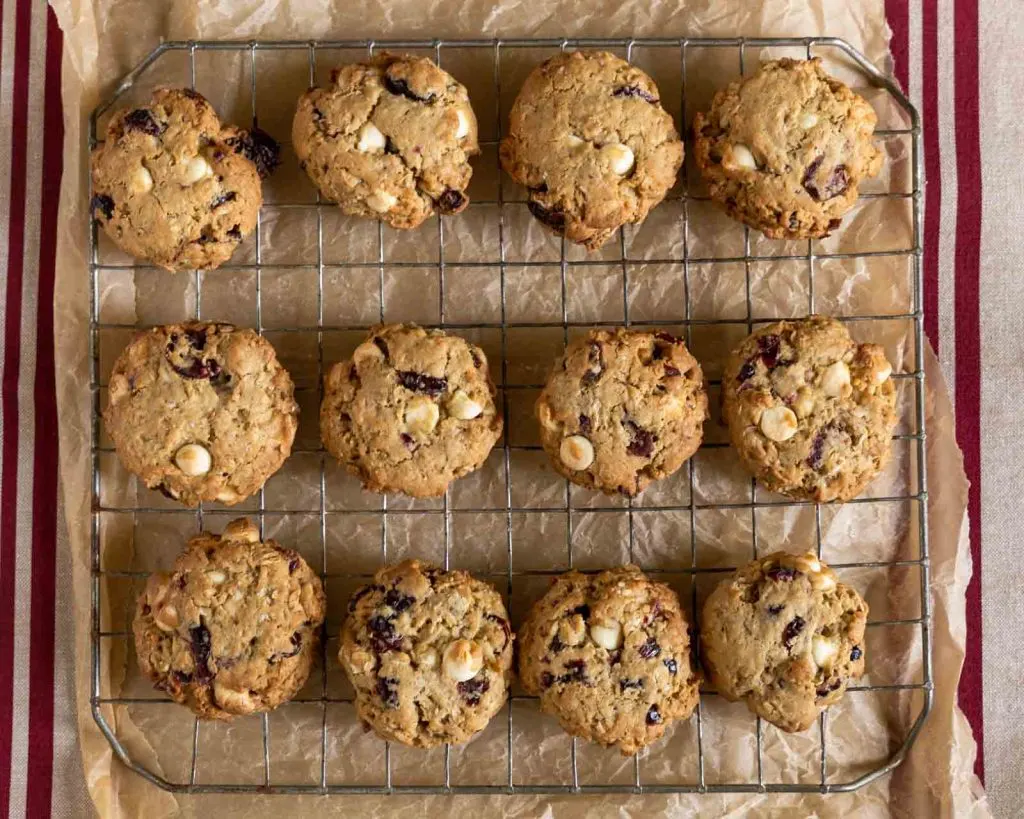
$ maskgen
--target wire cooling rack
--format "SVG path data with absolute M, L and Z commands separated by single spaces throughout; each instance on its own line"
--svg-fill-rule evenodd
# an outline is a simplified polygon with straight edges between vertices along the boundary
M 629 781 L 593 783 L 587 775 L 576 740 L 572 738 L 564 776 L 552 775 L 551 781 L 522 780 L 514 763 L 514 715 L 531 706 L 530 698 L 514 693 L 502 716 L 506 757 L 492 784 L 461 784 L 452 772 L 453 749 L 443 748 L 443 771 L 432 784 L 403 784 L 393 772 L 393 748 L 385 743 L 380 773 L 374 783 L 337 781 L 328 769 L 329 746 L 334 747 L 328 710 L 352 700 L 328 690 L 328 669 L 339 670 L 326 640 L 322 642 L 320 693 L 296 701 L 322 710 L 318 728 L 320 766 L 307 780 L 291 781 L 276 774 L 278 759 L 296 748 L 278 751 L 268 715 L 247 718 L 260 724 L 249 745 L 260 743 L 261 767 L 252 782 L 212 781 L 203 771 L 211 762 L 203 747 L 210 728 L 195 719 L 180 777 L 173 777 L 119 733 L 116 708 L 131 709 L 136 724 L 175 706 L 155 692 L 150 696 L 125 696 L 105 679 L 115 675 L 115 643 L 130 657 L 130 621 L 111 625 L 111 590 L 116 583 L 142 584 L 147 572 L 107 566 L 103 546 L 110 517 L 167 514 L 189 515 L 197 531 L 210 511 L 172 509 L 141 489 L 138 503 L 106 498 L 102 466 L 113 453 L 102 437 L 100 417 L 104 386 L 100 351 L 107 333 L 125 332 L 133 325 L 104 319 L 101 276 L 112 271 L 134 276 L 141 266 L 103 259 L 96 223 L 90 225 L 92 445 L 92 715 L 120 761 L 152 783 L 175 792 L 350 793 L 685 793 L 843 792 L 855 790 L 890 772 L 903 761 L 932 706 L 932 685 L 923 369 L 921 246 L 923 172 L 918 114 L 897 86 L 844 40 L 823 38 L 761 39 L 595 39 L 423 41 L 335 41 L 165 42 L 149 54 L 122 82 L 90 119 L 89 149 L 95 146 L 103 117 L 146 84 L 159 61 L 176 55 L 186 60 L 187 82 L 196 87 L 198 54 L 233 51 L 249 67 L 253 121 L 256 117 L 259 62 L 272 53 L 288 52 L 308 58 L 309 86 L 317 83 L 318 57 L 329 50 L 370 55 L 381 49 L 426 51 L 444 66 L 453 53 L 474 55 L 493 75 L 494 139 L 481 141 L 486 160 L 495 164 L 504 111 L 517 91 L 503 75 L 503 61 L 524 50 L 607 49 L 633 60 L 639 51 L 667 56 L 679 69 L 682 117 L 687 113 L 687 61 L 696 50 L 708 49 L 734 60 L 733 76 L 754 65 L 751 50 L 784 49 L 791 56 L 836 55 L 859 77 L 857 84 L 874 88 L 900 111 L 905 127 L 880 129 L 878 137 L 904 139 L 908 145 L 910 189 L 861 194 L 863 199 L 907 200 L 912 241 L 904 249 L 843 252 L 807 241 L 796 252 L 776 254 L 743 228 L 743 252 L 704 256 L 692 247 L 691 210 L 704 200 L 684 183 L 682 193 L 668 197 L 682 205 L 682 252 L 643 262 L 680 266 L 684 296 L 670 321 L 631 318 L 631 273 L 634 267 L 626 228 L 617 237 L 622 282 L 621 319 L 600 324 L 682 326 L 689 344 L 702 327 L 732 325 L 745 332 L 758 322 L 816 310 L 816 282 L 822 265 L 901 256 L 910 271 L 909 305 L 903 312 L 844 316 L 846 322 L 903 320 L 911 325 L 912 366 L 893 374 L 907 395 L 903 432 L 897 435 L 917 462 L 905 494 L 859 498 L 852 504 L 906 504 L 914 553 L 898 561 L 830 561 L 837 569 L 906 569 L 919 599 L 918 617 L 870 621 L 868 630 L 903 629 L 903 640 L 921 643 L 919 682 L 850 686 L 848 697 L 913 693 L 900 721 L 909 727 L 899 742 L 849 777 L 832 777 L 826 713 L 819 719 L 817 748 L 805 760 L 811 779 L 777 782 L 765 773 L 764 736 L 769 729 L 753 719 L 757 772 L 746 779 L 719 781 L 708 776 L 708 755 L 716 741 L 707 737 L 708 704 L 716 693 L 707 689 L 693 718 L 696 763 L 693 775 L 672 782 L 647 780 L 643 758 L 633 757 Z M 509 383 L 510 334 L 525 328 L 560 330 L 564 341 L 574 328 L 595 325 L 572 316 L 567 297 L 571 273 L 599 263 L 573 255 L 562 239 L 556 266 L 560 277 L 561 321 L 516 322 L 508 316 L 507 285 L 516 271 L 546 263 L 529 259 L 513 260 L 507 246 L 513 202 L 510 184 L 497 169 L 497 200 L 475 199 L 469 209 L 491 206 L 498 242 L 493 261 L 467 262 L 446 255 L 446 220 L 436 220 L 437 259 L 427 265 L 436 284 L 438 325 L 461 331 L 489 330 L 501 336 L 501 400 L 508 419 L 512 397 L 541 385 Z M 821 556 L 823 507 L 764 495 L 750 482 L 749 499 L 739 502 L 700 502 L 694 491 L 694 460 L 683 468 L 689 491 L 686 502 L 653 504 L 639 500 L 601 509 L 572 503 L 577 496 L 566 484 L 563 503 L 540 507 L 517 505 L 512 490 L 513 458 L 540 447 L 512 442 L 507 431 L 499 469 L 504 479 L 504 499 L 488 511 L 504 516 L 505 571 L 496 577 L 511 599 L 516 586 L 533 575 L 555 574 L 554 568 L 523 570 L 514 559 L 514 518 L 538 514 L 565 515 L 567 563 L 572 567 L 575 514 L 583 510 L 626 519 L 630 560 L 638 537 L 633 513 L 674 513 L 689 521 L 689 564 L 673 571 L 689 579 L 692 622 L 697 616 L 697 581 L 718 578 L 732 566 L 709 566 L 699 556 L 696 517 L 706 511 L 749 516 L 753 555 L 758 553 L 758 515 L 801 505 L 812 511 L 814 539 Z M 255 325 L 266 330 L 264 270 L 315 267 L 317 325 L 273 328 L 277 333 L 306 332 L 317 337 L 317 384 L 325 369 L 325 333 L 365 328 L 357 322 L 336 326 L 325 321 L 324 272 L 359 268 L 376 274 L 381 322 L 386 318 L 386 278 L 401 268 L 425 265 L 387 259 L 383 227 L 378 223 L 375 260 L 325 260 L 325 213 L 334 207 L 315 199 L 300 204 L 265 205 L 257 225 L 251 262 L 233 261 L 217 271 L 246 270 L 255 275 Z M 383 498 L 371 511 L 329 508 L 324 450 L 310 447 L 306 453 L 319 461 L 319 507 L 311 512 L 319 526 L 322 576 L 330 598 L 342 584 L 366 581 L 367 572 L 328 572 L 329 519 L 357 513 L 379 519 L 381 564 L 388 559 L 389 527 L 409 514 L 441 517 L 446 568 L 450 561 L 453 520 L 461 513 L 482 511 L 453 506 L 448 495 L 433 509 L 407 508 Z M 315 210 L 316 263 L 268 265 L 262 257 L 267 214 L 275 209 Z M 496 273 L 500 289 L 500 318 L 490 322 L 460 323 L 446 320 L 446 278 L 463 266 Z M 691 271 L 702 262 L 741 265 L 746 316 L 697 316 L 691 305 Z M 760 263 L 783 263 L 794 277 L 807 275 L 806 311 L 790 306 L 772 316 L 755 314 L 751 268 Z M 289 511 L 269 504 L 262 489 L 255 508 L 242 513 L 257 517 L 262 530 L 267 515 Z M 203 274 L 194 273 L 194 316 L 203 318 Z M 712 440 L 704 450 L 726 447 Z

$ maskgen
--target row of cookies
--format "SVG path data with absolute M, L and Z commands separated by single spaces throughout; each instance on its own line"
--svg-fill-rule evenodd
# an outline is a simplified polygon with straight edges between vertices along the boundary
M 110 379 L 105 424 L 124 467 L 170 497 L 192 507 L 205 500 L 233 504 L 257 492 L 290 454 L 299 416 L 292 382 L 268 341 L 252 331 L 214 322 L 156 327 L 137 336 L 118 357 Z M 856 496 L 887 462 L 896 420 L 896 392 L 882 347 L 856 343 L 839 320 L 816 316 L 766 325 L 745 339 L 731 354 L 722 379 L 722 415 L 741 460 L 766 489 L 817 502 L 848 499 Z M 458 336 L 409 324 L 375 326 L 350 357 L 332 366 L 325 377 L 319 424 L 324 447 L 372 491 L 423 497 L 441 496 L 454 480 L 480 467 L 503 432 L 503 420 L 483 350 Z M 591 331 L 572 341 L 554 365 L 536 404 L 541 442 L 555 469 L 575 484 L 633 498 L 651 482 L 674 474 L 701 444 L 709 406 L 702 369 L 681 338 L 664 332 L 621 329 Z
M 663 735 L 670 722 L 687 719 L 698 705 L 700 678 L 685 615 L 675 592 L 630 565 L 592 574 L 571 571 L 555 578 L 514 634 L 500 593 L 463 570 L 446 571 L 412 559 L 384 568 L 350 597 L 337 657 L 354 690 L 358 717 L 381 737 L 415 747 L 465 742 L 482 730 L 507 701 L 516 643 L 520 683 L 569 733 L 633 754 Z M 260 538 L 258 527 L 244 518 L 230 523 L 221 536 L 203 533 L 191 540 L 170 573 L 152 574 L 137 601 L 133 630 L 140 669 L 163 691 L 204 718 L 221 719 L 271 710 L 294 697 L 305 684 L 318 652 L 327 601 L 320 580 L 297 552 Z M 756 559 L 719 583 L 704 603 L 699 631 L 701 664 L 718 693 L 732 701 L 744 700 L 753 712 L 788 732 L 803 731 L 865 671 L 864 636 L 868 605 L 812 554 L 797 556 L 780 552 Z
M 512 108 L 499 152 L 502 167 L 527 192 L 529 212 L 549 229 L 592 250 L 602 246 L 624 223 L 640 224 L 675 183 L 685 152 L 672 118 L 661 106 L 658 88 L 644 71 L 606 52 L 565 52 L 545 61 L 528 76 Z M 434 213 L 455 214 L 467 207 L 471 157 L 479 153 L 477 123 L 465 87 L 427 58 L 382 53 L 369 62 L 335 68 L 329 86 L 312 88 L 298 100 L 291 141 L 301 165 L 325 201 L 337 202 L 346 214 L 381 220 L 398 229 L 415 228 Z M 725 87 L 694 121 L 694 153 L 713 200 L 730 215 L 776 239 L 815 238 L 827 235 L 856 201 L 860 182 L 879 173 L 883 156 L 872 140 L 877 117 L 866 101 L 823 70 L 819 60 L 766 62 L 755 75 Z M 145 106 L 119 111 L 108 123 L 105 141 L 92 152 L 92 212 L 116 245 L 128 254 L 171 270 L 217 268 L 255 227 L 262 199 L 261 180 L 277 164 L 280 147 L 266 133 L 222 124 L 212 106 L 193 90 L 161 89 Z

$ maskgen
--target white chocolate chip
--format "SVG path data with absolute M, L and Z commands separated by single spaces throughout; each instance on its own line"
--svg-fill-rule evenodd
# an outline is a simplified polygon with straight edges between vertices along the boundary
M 619 143 L 614 143 L 603 146 L 600 150 L 600 153 L 609 163 L 613 172 L 621 176 L 626 174 L 633 168 L 635 161 L 634 153 L 627 145 Z
M 879 385 L 888 380 L 892 373 L 892 366 L 886 361 L 882 367 L 874 373 L 874 382 Z
M 178 613 L 176 609 L 173 605 L 165 605 L 155 612 L 153 616 L 154 622 L 161 630 L 168 632 L 173 631 L 179 623 Z
M 134 174 L 132 180 L 132 187 L 135 192 L 146 193 L 152 189 L 154 184 L 152 176 L 148 169 L 144 166 L 140 166 Z
M 589 440 L 579 435 L 574 435 L 563 439 L 560 448 L 560 458 L 567 467 L 574 470 L 582 470 L 587 468 L 594 462 L 594 449 Z
M 816 573 L 822 571 L 822 566 L 820 562 L 813 553 L 807 553 L 799 559 L 804 571 Z
M 216 500 L 223 503 L 230 504 L 236 503 L 241 497 L 232 489 L 225 487 L 218 492 L 216 496 Z
M 759 423 L 760 428 L 763 434 L 772 441 L 781 442 L 788 440 L 797 432 L 798 421 L 794 412 L 787 407 L 779 405 L 771 407 L 763 411 Z
M 196 156 L 189 160 L 184 169 L 183 182 L 187 185 L 192 185 L 213 173 L 212 168 L 203 156 Z
M 213 570 L 207 570 L 206 575 L 207 579 L 214 585 L 221 585 L 226 581 L 227 577 L 224 571 L 215 569 Z
M 350 668 L 357 673 L 367 673 L 373 670 L 376 665 L 376 658 L 372 653 L 363 649 L 357 648 L 348 656 L 348 663 Z
M 463 390 L 457 389 L 447 404 L 448 411 L 451 416 L 459 420 L 470 420 L 479 416 L 483 411 L 482 405 L 468 396 Z
M 836 587 L 836 581 L 834 576 L 830 571 L 815 573 L 810 575 L 810 581 L 813 588 L 818 591 L 830 591 Z
M 180 447 L 175 454 L 174 460 L 179 469 L 187 475 L 193 477 L 206 474 L 210 471 L 212 464 L 212 459 L 208 450 L 201 445 L 192 443 Z
M 822 375 L 821 386 L 826 395 L 833 397 L 839 397 L 843 395 L 845 388 L 849 386 L 851 381 L 850 371 L 846 364 L 841 361 L 836 361 L 824 370 Z
M 440 415 L 439 409 L 436 403 L 429 398 L 417 396 L 408 403 L 405 410 L 404 421 L 408 430 L 415 433 L 428 434 L 433 431 L 437 425 Z
M 835 642 L 820 635 L 814 635 L 812 639 L 812 656 L 815 663 L 819 668 L 825 669 L 831 667 L 838 652 L 838 647 Z
M 747 146 L 740 143 L 732 145 L 732 156 L 733 160 L 738 166 L 752 170 L 756 170 L 757 164 L 753 154 Z
M 803 418 L 808 416 L 814 411 L 815 401 L 812 391 L 806 388 L 802 388 L 798 391 L 796 399 L 793 401 L 792 408 L 799 418 Z
M 417 661 L 420 668 L 432 669 L 436 667 L 438 661 L 437 652 L 432 649 L 429 649 L 417 657 Z
M 242 542 L 255 543 L 259 541 L 259 530 L 257 526 L 247 518 L 242 518 L 231 521 L 225 529 L 223 535 L 224 538 Z M 221 499 L 219 494 L 217 499 Z
M 473 678 L 481 670 L 483 663 L 483 653 L 481 647 L 474 641 L 461 639 L 455 641 L 448 646 L 444 653 L 443 662 L 443 671 L 450 678 L 458 682 L 464 682 Z
M 218 706 L 227 712 L 238 714 L 250 714 L 256 709 L 256 705 L 247 691 L 231 688 L 214 679 L 213 688 L 214 698 Z
M 590 635 L 594 642 L 607 650 L 612 651 L 620 647 L 623 641 L 623 631 L 620 623 L 614 620 L 604 624 L 593 623 L 590 627 Z
M 471 129 L 470 120 L 467 114 L 461 109 L 456 109 L 456 114 L 458 123 L 455 135 L 457 139 L 462 139 L 469 135 Z
M 569 134 L 566 138 L 566 142 L 570 148 L 570 149 L 575 150 L 585 145 L 586 141 L 574 134 Z
M 367 122 L 361 128 L 359 132 L 359 137 L 357 145 L 357 151 L 365 153 L 384 151 L 386 143 L 386 136 L 371 122 Z
M 818 115 L 812 112 L 805 112 L 802 116 L 800 122 L 800 127 L 806 130 L 812 128 L 818 123 L 819 119 Z
M 388 192 L 378 190 L 367 197 L 366 202 L 369 207 L 378 212 L 383 213 L 392 209 L 398 201 L 396 196 Z

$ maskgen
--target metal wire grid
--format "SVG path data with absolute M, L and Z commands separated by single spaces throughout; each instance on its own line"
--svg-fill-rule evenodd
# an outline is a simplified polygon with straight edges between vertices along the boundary
M 745 228 L 743 256 L 700 259 L 689 253 L 689 202 L 698 198 L 683 190 L 683 258 L 642 261 L 681 263 L 685 297 L 684 316 L 671 324 L 683 324 L 689 345 L 694 325 L 737 324 L 753 328 L 750 263 L 760 261 L 803 262 L 808 278 L 808 312 L 815 312 L 815 264 L 821 259 L 851 259 L 878 256 L 909 256 L 913 274 L 913 309 L 912 313 L 845 317 L 843 321 L 904 319 L 913 321 L 915 371 L 892 376 L 912 380 L 914 393 L 914 432 L 895 436 L 911 443 L 916 455 L 917 491 L 911 494 L 851 501 L 872 504 L 902 501 L 917 507 L 918 558 L 905 560 L 832 563 L 837 568 L 919 567 L 920 617 L 871 622 L 870 626 L 917 626 L 922 644 L 922 683 L 851 686 L 850 691 L 921 691 L 922 706 L 901 744 L 884 764 L 848 782 L 828 782 L 827 711 L 819 718 L 819 783 L 780 783 L 764 781 L 761 719 L 756 720 L 757 782 L 716 783 L 706 781 L 703 703 L 696 710 L 697 780 L 669 784 L 644 782 L 640 757 L 634 757 L 632 784 L 581 784 L 575 737 L 571 742 L 571 781 L 537 785 L 517 782 L 513 765 L 513 714 L 517 701 L 533 698 L 513 695 L 507 709 L 506 782 L 495 785 L 452 785 L 449 747 L 444 747 L 444 782 L 435 786 L 393 784 L 390 743 L 385 745 L 383 782 L 378 785 L 336 784 L 328 776 L 328 707 L 352 700 L 327 696 L 327 640 L 321 641 L 322 685 L 319 697 L 300 701 L 322 705 L 320 778 L 317 784 L 280 784 L 271 778 L 269 717 L 261 715 L 263 784 L 211 784 L 196 782 L 201 762 L 201 721 L 194 721 L 188 781 L 172 782 L 132 758 L 110 721 L 111 706 L 157 706 L 170 700 L 102 696 L 103 640 L 131 638 L 129 631 L 102 630 L 105 584 L 112 577 L 144 578 L 146 573 L 105 570 L 101 563 L 101 515 L 108 512 L 167 512 L 167 508 L 104 506 L 101 499 L 101 455 L 111 452 L 100 444 L 101 382 L 99 355 L 101 331 L 127 327 L 100 321 L 99 270 L 135 265 L 100 264 L 97 225 L 89 223 L 91 297 L 90 348 L 93 403 L 91 549 L 92 685 L 91 706 L 94 719 L 122 763 L 159 787 L 175 792 L 348 793 L 686 793 L 845 792 L 855 790 L 890 772 L 902 762 L 927 717 L 933 701 L 924 410 L 921 247 L 923 175 L 919 115 L 898 87 L 845 41 L 833 37 L 798 38 L 466 40 L 460 41 L 337 41 L 163 42 L 122 81 L 110 99 L 91 114 L 89 150 L 97 144 L 97 122 L 163 54 L 176 51 L 188 53 L 191 84 L 195 87 L 197 51 L 234 51 L 248 54 L 253 121 L 257 106 L 257 54 L 272 51 L 307 52 L 310 84 L 314 86 L 319 49 L 364 49 L 371 56 L 377 49 L 430 49 L 439 65 L 447 49 L 480 50 L 492 57 L 497 135 L 501 135 L 501 61 L 503 51 L 527 48 L 595 48 L 624 50 L 630 60 L 635 47 L 677 50 L 682 78 L 682 113 L 686 112 L 686 59 L 689 48 L 736 49 L 742 74 L 748 48 L 784 47 L 804 49 L 808 57 L 824 47 L 844 53 L 871 84 L 889 93 L 909 117 L 911 128 L 876 131 L 880 135 L 906 134 L 911 142 L 912 192 L 863 194 L 862 198 L 904 198 L 913 200 L 913 242 L 910 250 L 819 254 L 809 240 L 805 255 L 752 256 L 749 230 Z M 506 313 L 506 254 L 503 180 L 498 167 L 498 207 L 499 261 L 464 263 L 445 259 L 445 221 L 437 219 L 440 326 L 456 329 L 498 329 L 501 335 L 502 402 L 506 419 L 509 415 L 509 392 L 541 386 L 508 384 L 508 327 L 560 327 L 567 342 L 570 328 L 593 326 L 592 322 L 569 321 L 566 274 L 570 266 L 597 264 L 586 260 L 569 262 L 562 239 L 560 260 L 562 323 L 508 323 Z M 500 269 L 501 322 L 461 324 L 445 322 L 445 270 L 462 264 Z M 702 261 L 743 263 L 747 317 L 740 319 L 699 319 L 691 316 L 690 265 Z M 758 551 L 757 509 L 813 505 L 817 553 L 821 555 L 821 505 L 789 501 L 758 500 L 751 480 L 750 502 L 698 504 L 694 492 L 694 462 L 688 462 L 689 504 L 642 506 L 643 512 L 689 512 L 690 566 L 671 572 L 691 577 L 691 615 L 697 622 L 697 576 L 732 571 L 697 566 L 696 511 L 703 509 L 750 510 L 754 555 Z M 507 564 L 504 581 L 510 598 L 516 578 L 557 572 L 513 570 L 513 513 L 565 513 L 569 566 L 573 566 L 573 508 L 567 484 L 564 506 L 518 508 L 512 501 L 510 451 L 539 448 L 509 445 L 507 433 L 503 453 Z M 313 328 L 273 328 L 277 331 L 316 330 L 318 379 L 322 389 L 325 330 L 359 329 L 358 325 L 331 327 L 324 324 L 324 227 L 320 195 L 314 203 L 289 207 L 315 207 L 317 219 L 317 326 Z M 447 493 L 439 510 L 388 509 L 386 496 L 381 502 L 381 562 L 387 562 L 389 514 L 442 515 L 445 569 L 450 559 L 451 515 Z M 334 580 L 366 576 L 327 573 L 327 516 L 367 511 L 328 509 L 324 454 L 320 449 L 319 533 L 325 589 Z M 370 265 L 347 262 L 329 267 L 377 267 L 379 275 L 380 321 L 385 320 L 385 274 L 389 269 L 424 265 L 385 260 L 383 225 L 377 224 L 378 260 Z M 255 270 L 256 327 L 263 332 L 262 277 L 262 220 L 256 220 L 254 263 L 224 265 L 228 268 Z M 625 231 L 620 229 L 623 321 L 604 324 L 665 325 L 665 321 L 631 321 Z M 626 508 L 586 509 L 627 515 L 630 560 L 634 549 L 633 501 Z M 261 488 L 256 513 L 262 534 L 266 513 L 287 514 L 292 510 L 268 509 Z M 202 317 L 202 276 L 195 272 L 196 318 Z M 203 527 L 204 509 L 195 512 L 198 529 Z M 460 507 L 459 512 L 495 511 Z M 275 268 L 307 266 L 273 264 Z

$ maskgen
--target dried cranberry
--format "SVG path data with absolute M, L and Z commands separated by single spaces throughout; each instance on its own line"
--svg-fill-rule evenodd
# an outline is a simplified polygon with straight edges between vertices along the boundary
M 388 346 L 382 338 L 376 336 L 373 338 L 373 342 L 375 345 L 381 352 L 386 360 L 389 360 L 390 355 Z
M 859 645 L 853 647 L 850 654 L 850 660 L 855 662 L 861 658 L 863 654 L 861 647 Z
M 758 337 L 759 354 L 766 367 L 770 370 L 777 366 L 780 351 L 781 343 L 779 336 L 772 334 Z
M 829 684 L 816 689 L 816 695 L 820 698 L 826 697 L 832 692 L 838 689 L 842 684 L 842 679 L 837 679 Z
M 799 573 L 797 570 L 782 566 L 778 566 L 765 571 L 765 575 L 769 578 L 776 581 L 789 582 L 793 580 Z
M 825 436 L 823 431 L 817 433 L 813 441 L 806 461 L 808 466 L 816 470 L 822 466 L 825 441 Z
M 427 394 L 433 396 L 443 395 L 447 388 L 447 379 L 443 377 L 436 377 L 409 371 L 397 371 L 398 382 L 408 390 Z
M 485 677 L 475 677 L 469 680 L 457 683 L 457 690 L 463 698 L 469 705 L 474 706 L 478 704 L 483 694 L 489 690 L 489 680 Z
M 566 648 L 566 646 L 560 639 L 557 634 L 556 634 L 549 643 L 549 650 L 556 655 Z
M 148 135 L 156 137 L 163 131 L 163 128 L 148 109 L 135 109 L 125 116 L 124 120 L 124 124 L 127 130 L 140 131 Z
M 398 708 L 399 703 L 398 694 L 398 686 L 399 682 L 396 678 L 383 677 L 378 679 L 376 686 L 376 691 L 386 708 L 391 709 Z
M 348 606 L 348 611 L 353 612 L 359 600 L 372 591 L 381 589 L 379 586 L 370 585 L 366 585 L 357 589 L 349 601 Z
M 770 616 L 774 617 L 778 615 L 784 608 L 784 606 L 780 604 L 772 604 L 767 607 L 767 611 Z
M 825 184 L 824 197 L 827 200 L 843 194 L 849 188 L 849 181 L 846 169 L 844 165 L 838 165 L 833 170 Z
M 808 165 L 801 180 L 801 184 L 811 197 L 816 201 L 821 201 L 821 193 L 814 178 L 824 159 L 824 155 L 819 155 Z
M 409 451 L 414 451 L 416 447 L 415 441 L 413 437 L 407 433 L 403 432 L 400 435 L 400 439 Z
M 654 449 L 654 442 L 658 440 L 657 435 L 640 427 L 634 421 L 626 420 L 622 425 L 630 432 L 630 442 L 627 446 L 627 453 L 638 457 L 649 458 L 652 456 Z
M 652 705 L 649 709 L 646 716 L 646 721 L 648 725 L 654 725 L 662 723 L 662 715 L 661 715 L 657 705 Z
M 548 209 L 536 201 L 530 200 L 527 204 L 530 213 L 539 221 L 558 234 L 564 234 L 566 223 L 564 212 L 554 208 Z
M 289 560 L 288 566 L 289 574 L 293 574 L 299 567 L 300 563 L 300 559 L 297 555 Z
M 559 682 L 567 683 L 570 682 L 587 682 L 585 671 L 586 665 L 583 660 L 571 660 L 565 663 L 566 672 L 558 678 Z
M 551 673 L 547 671 L 543 671 L 541 675 L 541 684 L 544 689 L 550 688 L 554 684 L 556 680 L 555 676 Z
M 384 84 L 386 89 L 392 94 L 399 96 L 403 96 L 411 100 L 419 102 L 428 103 L 433 101 L 435 97 L 434 93 L 430 92 L 425 96 L 420 96 L 411 89 L 408 83 L 405 79 L 393 77 L 388 71 L 384 77 Z
M 290 640 L 293 647 L 292 651 L 274 654 L 273 660 L 286 659 L 298 655 L 301 650 L 303 640 L 301 632 L 296 631 L 291 635 Z
M 609 661 L 611 665 L 616 665 L 620 663 L 622 655 L 622 649 L 620 648 L 609 652 Z
M 590 434 L 592 431 L 592 423 L 590 417 L 584 414 L 580 414 L 578 419 L 579 423 L 580 431 L 585 434 Z
M 678 671 L 678 665 L 676 660 L 672 658 L 663 660 L 663 662 L 670 674 L 676 675 Z
M 452 189 L 447 189 L 440 195 L 436 201 L 437 206 L 440 211 L 445 214 L 454 214 L 463 208 L 467 201 L 465 196 L 459 191 Z
M 655 104 L 659 102 L 658 98 L 638 87 L 633 85 L 619 87 L 613 91 L 612 96 L 615 97 L 628 98 L 633 97 L 642 99 L 649 103 Z
M 109 195 L 99 194 L 92 197 L 91 204 L 92 210 L 100 212 L 107 221 L 113 217 L 115 205 L 114 201 Z
M 784 645 L 787 651 L 791 650 L 793 642 L 799 634 L 803 631 L 805 624 L 804 618 L 796 615 L 785 627 L 782 635 Z
M 229 191 L 222 194 L 215 198 L 211 204 L 211 208 L 216 209 L 222 205 L 237 200 L 237 193 L 233 191 Z
M 226 235 L 230 238 L 236 241 L 241 241 L 242 237 L 242 233 L 239 224 L 234 225 L 226 231 Z
M 254 126 L 251 130 L 242 132 L 236 137 L 228 138 L 226 142 L 235 152 L 243 155 L 255 165 L 260 178 L 267 178 L 279 164 L 281 149 L 279 143 L 266 132 L 259 128 Z
M 400 613 L 406 610 L 415 602 L 415 598 L 411 596 L 405 595 L 396 589 L 392 588 L 387 591 L 385 595 L 385 603 L 393 609 L 396 613 Z
M 659 656 L 661 652 L 661 648 L 653 636 L 649 636 L 647 640 L 639 647 L 638 652 L 642 658 L 647 659 Z
M 588 370 L 582 377 L 583 384 L 587 385 L 595 383 L 600 377 L 604 369 L 602 350 L 601 345 L 596 342 L 590 342 L 588 353 Z
M 741 366 L 736 380 L 741 383 L 745 382 L 755 375 L 756 369 L 753 359 L 748 360 Z
M 504 643 L 502 647 L 503 649 L 507 645 L 511 635 L 511 629 L 508 620 L 498 615 L 491 613 L 485 615 L 486 619 L 490 620 L 499 624 L 503 631 L 504 635 Z
M 665 376 L 674 377 L 681 375 L 680 370 L 672 365 L 666 364 L 664 367 Z
M 207 684 L 212 680 L 213 674 L 208 666 L 212 648 L 210 632 L 201 620 L 200 624 L 189 629 L 190 647 L 195 668 L 195 677 L 201 684 Z
M 184 685 L 189 683 L 193 680 L 193 675 L 187 672 L 175 670 L 172 675 L 174 681 L 180 685 Z
M 644 687 L 644 681 L 640 678 L 630 679 L 632 678 L 625 678 L 620 681 L 620 691 L 623 692 L 629 689 L 640 689 Z
M 379 653 L 385 653 L 389 651 L 400 651 L 402 647 L 402 636 L 396 633 L 393 623 L 383 616 L 377 615 L 369 619 L 368 626 L 371 632 L 371 642 L 375 650 Z

